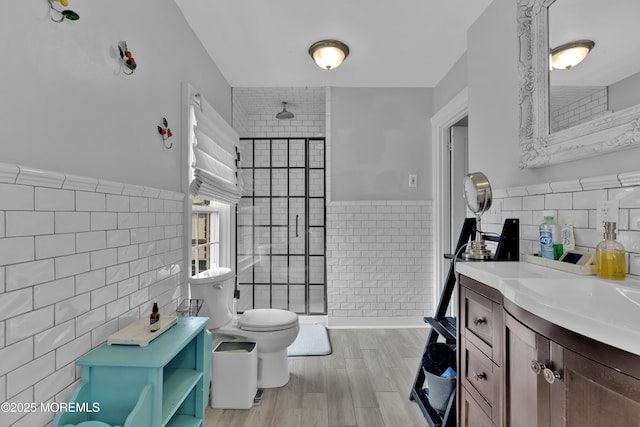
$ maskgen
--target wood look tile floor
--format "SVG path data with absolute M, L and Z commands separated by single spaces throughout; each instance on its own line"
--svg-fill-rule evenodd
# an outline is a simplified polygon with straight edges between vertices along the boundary
M 286 386 L 275 389 L 265 389 L 261 404 L 247 410 L 214 409 L 207 407 L 204 427 L 418 427 L 428 426 L 416 404 L 408 399 L 427 338 L 428 328 L 409 328 L 404 329 L 329 329 L 333 353 L 329 356 L 289 357 L 290 381 Z

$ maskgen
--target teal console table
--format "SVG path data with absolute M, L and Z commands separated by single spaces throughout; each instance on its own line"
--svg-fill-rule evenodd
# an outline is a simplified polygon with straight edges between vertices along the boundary
M 53 427 L 100 425 L 131 427 L 200 427 L 204 425 L 204 415 L 208 400 L 212 344 L 211 334 L 205 329 L 209 318 L 197 317 L 179 317 L 177 323 L 152 341 L 147 347 L 103 344 L 75 361 L 81 368 L 81 381 L 72 395 L 70 407 L 74 410 L 60 413 L 54 418 Z

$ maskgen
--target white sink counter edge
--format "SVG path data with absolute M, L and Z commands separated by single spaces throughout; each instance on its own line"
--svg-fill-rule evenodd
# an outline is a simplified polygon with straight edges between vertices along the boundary
M 503 262 L 460 262 L 455 265 L 457 272 L 499 290 L 505 298 L 522 308 L 550 322 L 582 335 L 640 356 L 640 280 L 627 278 L 623 281 L 611 281 L 599 279 L 595 276 L 581 276 L 521 261 L 517 262 L 501 261 Z

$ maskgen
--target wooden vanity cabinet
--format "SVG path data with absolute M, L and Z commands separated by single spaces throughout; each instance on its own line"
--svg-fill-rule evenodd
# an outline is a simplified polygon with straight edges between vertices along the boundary
M 531 427 L 549 426 L 554 427 L 598 427 L 602 426 L 633 427 L 640 425 L 640 379 L 622 371 L 618 366 L 620 360 L 636 358 L 635 364 L 640 366 L 640 357 L 622 351 L 582 337 L 571 336 L 556 326 L 546 326 L 551 335 L 563 336 L 569 339 L 561 345 L 522 324 L 505 311 L 505 411 L 506 426 Z M 586 355 L 571 350 L 563 345 L 585 347 L 578 341 L 591 342 L 590 349 Z M 593 361 L 593 357 L 599 358 L 603 363 Z M 545 327 L 538 320 L 535 325 Z
M 510 315 L 505 312 L 505 405 L 505 426 L 536 427 L 558 425 L 551 422 L 552 413 L 564 413 L 563 408 L 551 408 L 551 401 L 558 405 L 564 402 L 564 397 L 557 395 L 551 398 L 551 385 L 545 379 L 541 370 L 547 368 L 552 370 L 556 368 L 561 356 L 555 348 L 553 364 L 550 349 L 551 341 L 523 325 Z M 556 381 L 554 391 L 561 387 L 560 382 Z
M 636 427 L 640 426 L 640 356 L 627 352 L 560 327 L 522 309 L 502 296 L 497 290 L 467 277 L 460 275 L 459 306 L 460 310 L 458 383 L 459 389 L 458 426 L 493 427 Z M 487 321 L 479 331 L 473 321 L 481 318 L 476 315 L 484 310 Z M 492 322 L 490 335 L 486 328 Z M 500 349 L 500 355 L 495 354 L 495 349 Z
M 564 387 L 560 389 L 560 394 L 564 389 L 566 423 L 556 425 L 579 426 L 602 426 L 609 425 L 619 427 L 640 425 L 640 380 L 593 361 L 574 352 L 564 349 Z

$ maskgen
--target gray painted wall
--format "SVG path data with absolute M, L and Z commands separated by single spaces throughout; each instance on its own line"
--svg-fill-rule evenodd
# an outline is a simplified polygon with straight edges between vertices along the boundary
M 518 128 L 519 116 L 518 96 L 519 82 L 517 66 L 517 46 L 516 5 L 515 0 L 494 0 L 480 18 L 473 24 L 468 33 L 468 48 L 467 53 L 468 67 L 469 119 L 469 169 L 485 171 L 494 188 L 502 188 L 573 179 L 577 177 L 593 177 L 638 170 L 637 160 L 640 152 L 638 148 L 536 169 L 519 170 Z
M 636 105 L 640 103 L 640 72 L 639 72 L 609 86 L 608 90 L 609 98 L 609 109 L 615 112 L 628 107 Z
M 331 200 L 336 201 L 381 200 L 428 200 L 432 198 L 430 118 L 433 114 L 433 89 L 423 88 L 331 88 L 330 124 L 331 164 Z M 418 175 L 418 187 L 408 188 L 408 177 L 410 173 Z
M 70 2 L 69 8 L 80 14 L 80 21 L 56 23 L 49 20 L 49 3 L 43 0 L 7 2 L 0 17 L 0 26 L 3 35 L 0 50 L 4 59 L 0 91 L 1 161 L 53 171 L 180 191 L 181 139 L 181 82 L 190 82 L 207 98 L 227 121 L 231 121 L 231 89 L 187 24 L 175 3 L 170 0 L 159 0 Z M 139 66 L 132 76 L 122 75 L 117 44 L 124 39 Z M 167 117 L 173 133 L 174 149 L 165 150 L 156 128 Z
M 443 107 L 454 97 L 468 85 L 467 58 L 467 53 L 465 52 L 436 86 L 434 90 L 434 112 L 438 111 Z

